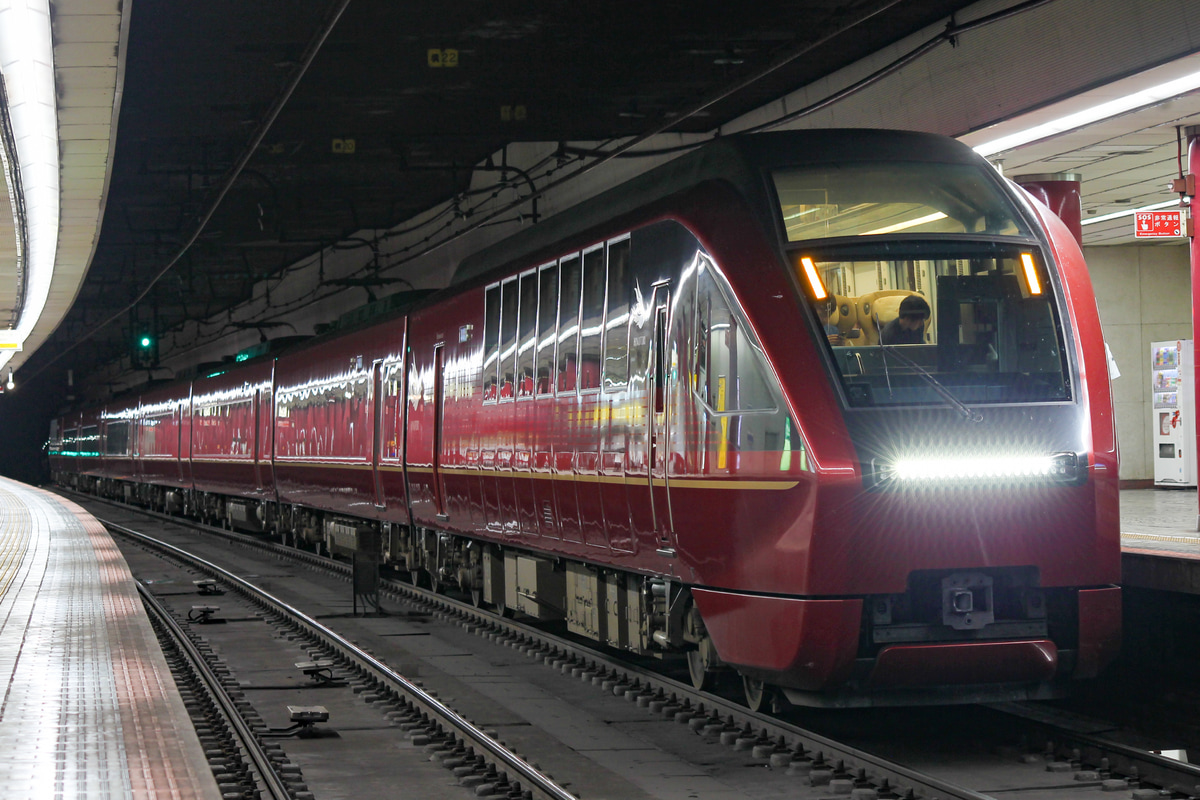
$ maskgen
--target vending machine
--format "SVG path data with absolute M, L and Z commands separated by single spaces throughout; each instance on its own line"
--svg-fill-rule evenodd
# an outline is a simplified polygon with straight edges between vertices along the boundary
M 1155 486 L 1193 487 L 1197 486 L 1197 473 L 1193 346 L 1192 339 L 1151 343 L 1152 417 L 1152 444 Z

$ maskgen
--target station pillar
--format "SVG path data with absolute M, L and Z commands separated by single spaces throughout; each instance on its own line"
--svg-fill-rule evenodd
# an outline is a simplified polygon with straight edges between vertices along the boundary
M 1186 230 L 1189 235 L 1190 255 L 1190 270 L 1191 312 L 1193 340 L 1200 329 L 1200 247 L 1196 240 L 1196 228 L 1195 213 L 1189 208 Z M 1200 176 L 1200 126 L 1189 126 L 1184 129 L 1188 144 L 1187 161 L 1187 176 Z M 1197 452 L 1200 453 L 1200 426 L 1197 426 Z M 1198 508 L 1196 529 L 1200 531 L 1200 508 Z M 1187 186 L 1194 185 L 1194 180 L 1184 180 L 1185 194 Z M 1192 410 L 1194 414 L 1200 411 L 1200 405 Z
M 1076 173 L 1053 173 L 1016 176 L 1013 180 L 1050 208 L 1066 225 L 1078 242 L 1082 247 L 1082 210 L 1080 184 L 1081 176 Z

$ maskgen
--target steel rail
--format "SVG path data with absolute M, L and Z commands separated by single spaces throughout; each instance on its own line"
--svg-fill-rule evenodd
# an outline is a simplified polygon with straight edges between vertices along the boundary
M 179 624 L 146 587 L 138 583 L 137 588 L 148 611 L 157 618 L 171 636 L 181 652 L 189 661 L 193 669 L 217 704 L 254 767 L 271 800 L 291 800 L 294 796 L 283 779 L 276 771 L 269 757 L 249 724 L 239 712 L 236 704 L 193 642 Z
M 520 781 L 523 788 L 532 791 L 534 796 L 546 800 L 578 800 L 574 795 L 454 710 L 336 632 L 287 603 L 223 568 L 173 545 L 114 522 L 98 519 L 108 530 L 128 537 L 180 559 L 225 582 L 258 604 L 268 607 L 306 629 L 308 633 L 328 646 L 348 655 L 351 660 L 397 688 L 426 713 L 452 728 L 480 753 L 489 756 L 496 766 L 508 772 L 510 779 Z
M 998 713 L 1016 717 L 1031 725 L 1045 730 L 1057 753 L 1079 750 L 1078 761 L 1096 766 L 1107 760 L 1109 772 L 1145 781 L 1167 791 L 1195 797 L 1200 785 L 1200 767 L 1081 731 L 1077 731 L 1054 721 L 1053 714 L 1035 706 L 1024 706 L 1012 703 L 986 704 L 986 707 Z
M 986 795 L 917 771 L 776 718 L 752 711 L 733 701 L 702 692 L 687 684 L 629 663 L 609 658 L 593 650 L 518 621 L 498 617 L 450 597 L 388 580 L 381 581 L 383 589 L 394 597 L 422 602 L 438 610 L 512 640 L 514 645 L 523 645 L 547 660 L 575 661 L 593 670 L 623 676 L 622 685 L 660 696 L 666 701 L 702 710 L 698 715 L 720 720 L 722 725 L 749 731 L 756 739 L 788 742 L 788 749 L 817 756 L 819 764 L 835 765 L 890 792 L 915 798 L 973 800 L 990 800 Z M 113 504 L 159 520 L 180 524 L 276 555 L 282 555 L 346 577 L 351 574 L 348 564 L 247 536 L 140 509 Z M 263 591 L 220 567 L 180 549 L 110 521 L 100 520 L 107 528 L 150 541 L 183 559 L 202 565 L 205 570 L 253 594 Z M 339 646 L 361 652 L 342 637 L 274 597 L 271 601 L 289 610 L 285 613 L 306 620 Z M 428 695 L 366 653 L 363 659 L 420 696 Z M 432 697 L 428 698 L 433 708 L 446 708 Z M 519 765 L 529 767 L 525 761 L 514 755 Z M 560 800 L 572 797 L 569 793 L 562 794 Z

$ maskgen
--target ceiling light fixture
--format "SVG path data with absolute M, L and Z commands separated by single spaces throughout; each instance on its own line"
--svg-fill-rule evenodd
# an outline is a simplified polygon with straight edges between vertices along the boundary
M 1146 106 L 1151 105 L 1200 88 L 1200 71 L 1138 91 L 1018 132 L 1001 137 L 974 147 L 975 151 L 985 157 L 1072 130 Z
M 1175 206 L 1179 207 L 1180 201 L 1176 198 L 1167 201 L 1125 210 L 1091 218 L 1082 221 L 1081 225 L 1085 226 L 1107 221 L 1123 217 L 1131 216 L 1138 212 L 1156 210 L 1167 208 L 1171 206 Z
M 16 145 L 16 164 L 9 166 L 20 171 L 28 232 L 26 293 L 16 327 L 16 337 L 21 342 L 32 332 L 45 306 L 54 269 L 60 215 L 59 196 L 59 156 L 52 40 L 48 0 L 0 0 L 0 73 L 4 78 L 8 99 L 8 113 Z M 14 351 L 0 351 L 0 368 L 10 360 Z

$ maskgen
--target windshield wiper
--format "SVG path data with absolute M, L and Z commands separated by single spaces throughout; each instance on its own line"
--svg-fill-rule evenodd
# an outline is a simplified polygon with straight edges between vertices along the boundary
M 887 354 L 890 353 L 904 364 L 914 369 L 918 375 L 932 387 L 936 393 L 956 409 L 967 421 L 976 423 L 982 421 L 983 415 L 979 412 L 969 407 L 961 401 L 952 393 L 926 369 L 916 362 L 902 353 L 897 346 L 879 343 L 884 353 L 883 366 L 887 373 Z

